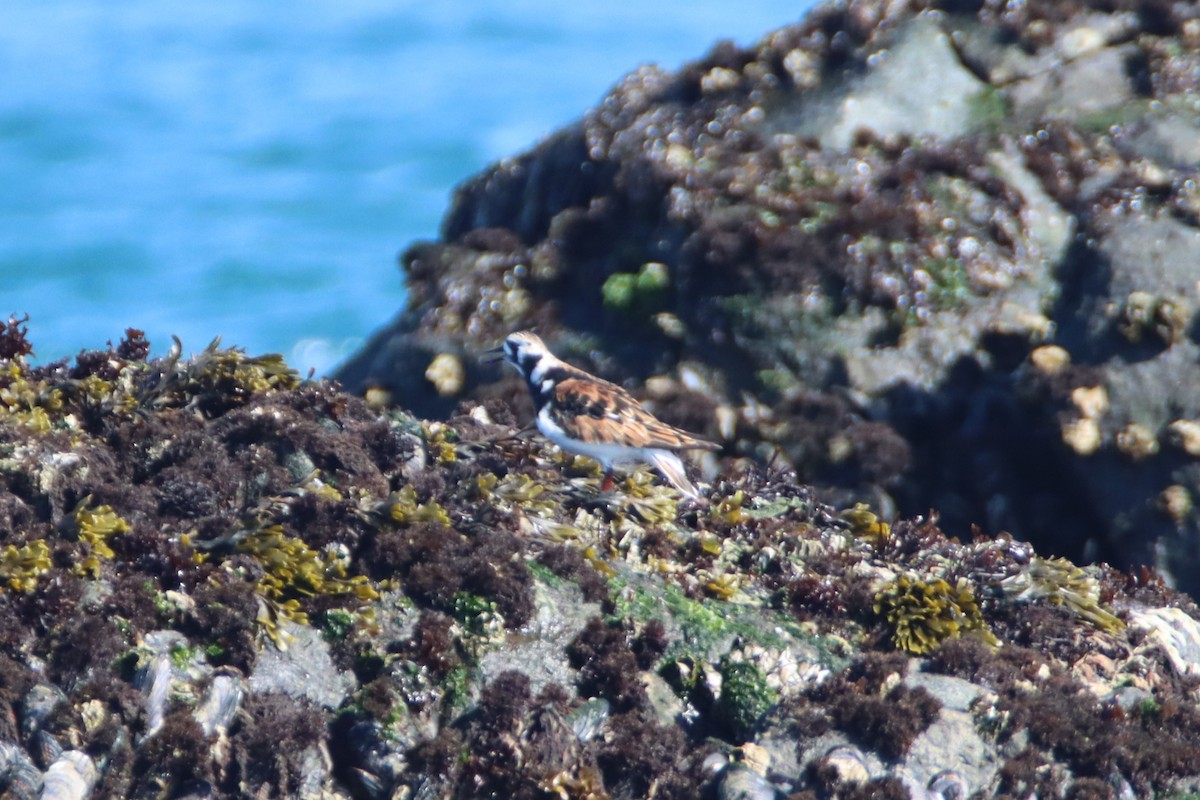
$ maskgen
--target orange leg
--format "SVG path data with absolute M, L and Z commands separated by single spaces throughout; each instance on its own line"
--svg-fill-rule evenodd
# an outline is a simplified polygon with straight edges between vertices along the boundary
M 606 493 L 612 490 L 615 482 L 614 477 L 612 472 L 605 472 L 605 477 L 600 490 L 602 493 Z

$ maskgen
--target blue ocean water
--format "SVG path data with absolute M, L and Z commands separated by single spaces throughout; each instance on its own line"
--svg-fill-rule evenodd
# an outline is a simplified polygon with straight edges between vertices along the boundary
M 400 310 L 405 294 L 395 257 L 412 240 L 435 237 L 453 186 L 504 155 L 515 154 L 580 115 L 625 73 L 648 61 L 674 68 L 724 38 L 747 44 L 802 15 L 813 0 L 665 0 L 636 4 L 583 0 L 451 0 L 447 2 L 298 0 L 285 5 L 228 0 L 187 3 L 151 0 L 7 0 L 0 38 L 0 315 L 27 314 L 39 364 L 118 341 L 127 326 L 145 329 L 156 355 L 165 352 L 173 333 L 183 340 L 185 353 L 199 352 L 215 335 L 252 353 L 283 352 L 294 367 L 324 374 Z

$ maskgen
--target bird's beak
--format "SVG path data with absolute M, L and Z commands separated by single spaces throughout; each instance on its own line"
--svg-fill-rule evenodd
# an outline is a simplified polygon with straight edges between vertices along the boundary
M 504 360 L 505 356 L 503 345 L 482 352 L 480 358 L 480 362 L 488 365 L 492 365 L 500 361 Z

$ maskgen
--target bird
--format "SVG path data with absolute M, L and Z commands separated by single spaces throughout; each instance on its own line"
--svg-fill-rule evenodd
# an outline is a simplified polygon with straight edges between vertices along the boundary
M 565 451 L 590 457 L 601 464 L 606 477 L 600 491 L 607 492 L 612 488 L 614 467 L 648 462 L 675 488 L 688 497 L 699 499 L 699 493 L 687 476 L 683 462 L 676 451 L 691 450 L 720 451 L 721 446 L 660 421 L 623 388 L 569 364 L 553 355 L 538 335 L 528 330 L 509 334 L 502 346 L 503 360 L 517 369 L 525 379 L 534 405 L 536 425 L 542 434 Z

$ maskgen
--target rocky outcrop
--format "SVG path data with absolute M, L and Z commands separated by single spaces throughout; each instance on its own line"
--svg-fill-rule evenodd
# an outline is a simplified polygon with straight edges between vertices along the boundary
M 339 377 L 352 390 L 381 389 L 420 415 L 445 417 L 465 398 L 517 397 L 518 384 L 477 363 L 477 355 L 514 329 L 537 326 L 564 357 L 638 390 L 664 418 L 724 441 L 727 455 L 788 466 L 844 502 L 859 498 L 909 515 L 937 508 L 950 531 L 1010 532 L 1054 550 L 1129 567 L 1146 563 L 1185 589 L 1197 590 L 1197 518 L 1196 284 L 1198 119 L 1192 100 L 1200 73 L 1200 22 L 1191 3 L 992 2 L 958 3 L 857 1 L 826 7 L 744 49 L 725 44 L 675 74 L 647 66 L 627 76 L 583 120 L 460 186 L 439 242 L 416 244 L 403 257 L 411 300 L 401 315 L 343 367 Z
M 726 466 L 693 502 L 639 470 L 605 493 L 598 466 L 521 435 L 505 403 L 468 405 L 446 422 L 424 421 L 401 410 L 378 410 L 326 383 L 302 382 L 277 356 L 255 357 L 213 345 L 196 356 L 145 360 L 149 345 L 133 330 L 116 348 L 33 369 L 20 321 L 0 326 L 0 694 L 0 791 L 13 798 L 418 797 L 604 798 L 1141 797 L 1200 789 L 1200 719 L 1195 676 L 1200 667 L 1200 608 L 1148 571 L 1130 575 L 1043 556 L 1008 536 L 959 543 L 926 516 L 889 523 L 862 506 L 837 510 L 778 467 Z

